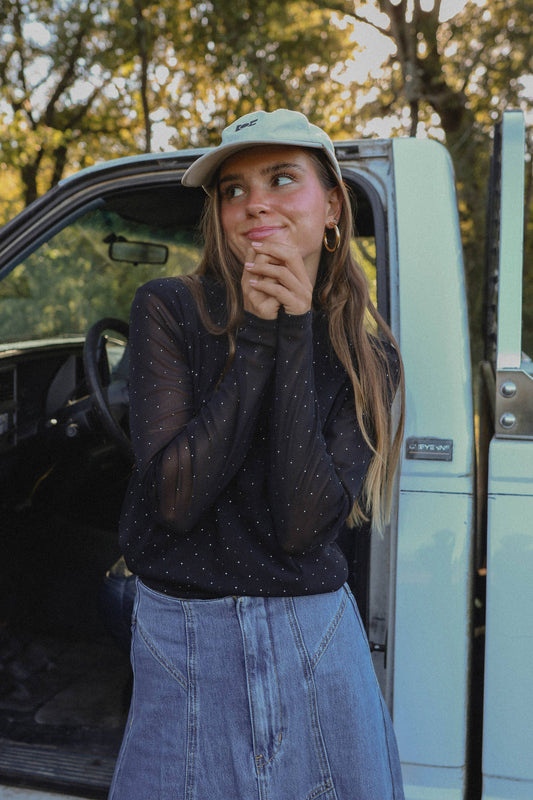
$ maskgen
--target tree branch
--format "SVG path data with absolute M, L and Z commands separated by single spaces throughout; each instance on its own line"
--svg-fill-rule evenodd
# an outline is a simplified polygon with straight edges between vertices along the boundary
M 56 113 L 56 104 L 67 88 L 71 86 L 76 76 L 76 64 L 82 52 L 82 46 L 85 38 L 89 31 L 92 20 L 92 14 L 86 9 L 83 13 L 80 19 L 80 24 L 76 32 L 74 44 L 70 51 L 64 70 L 47 104 L 44 116 L 46 123 L 49 127 L 55 127 L 54 120 Z

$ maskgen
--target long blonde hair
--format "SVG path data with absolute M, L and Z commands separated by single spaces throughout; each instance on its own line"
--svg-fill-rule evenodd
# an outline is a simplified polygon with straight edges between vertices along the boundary
M 357 421 L 373 453 L 360 498 L 354 505 L 349 518 L 350 524 L 357 525 L 371 516 L 375 528 L 381 531 L 390 518 L 394 477 L 399 459 L 403 434 L 404 412 L 404 380 L 400 354 L 392 332 L 371 301 L 366 275 L 353 256 L 350 245 L 353 226 L 352 208 L 347 189 L 338 179 L 326 159 L 309 147 L 307 151 L 314 162 L 320 181 L 326 190 L 339 186 L 343 200 L 339 222 L 340 242 L 333 254 L 323 248 L 314 293 L 314 306 L 325 311 L 328 321 L 330 339 L 336 354 L 349 376 L 353 389 Z M 243 304 L 241 286 L 242 265 L 229 249 L 220 220 L 220 202 L 218 190 L 213 190 L 207 198 L 202 221 L 205 246 L 202 260 L 195 273 L 185 278 L 197 303 L 203 324 L 212 333 L 229 335 L 229 365 L 234 355 L 236 331 L 243 318 Z M 198 275 L 208 275 L 223 283 L 227 291 L 227 317 L 224 325 L 217 325 L 210 319 Z M 400 402 L 397 422 L 394 427 L 390 403 L 398 390 Z M 391 364 L 391 349 L 384 346 L 385 341 L 394 347 L 398 364 Z

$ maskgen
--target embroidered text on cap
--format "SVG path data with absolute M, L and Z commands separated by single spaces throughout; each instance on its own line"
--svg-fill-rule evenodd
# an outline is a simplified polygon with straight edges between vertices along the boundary
M 245 128 L 250 127 L 254 125 L 258 122 L 258 118 L 248 122 L 237 125 L 235 132 L 237 132 Z

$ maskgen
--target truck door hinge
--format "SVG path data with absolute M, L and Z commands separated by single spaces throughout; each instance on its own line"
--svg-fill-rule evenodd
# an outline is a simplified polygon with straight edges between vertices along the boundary
M 495 424 L 495 435 L 499 438 L 510 438 L 533 439 L 533 363 L 523 361 L 521 369 L 501 369 L 496 372 Z

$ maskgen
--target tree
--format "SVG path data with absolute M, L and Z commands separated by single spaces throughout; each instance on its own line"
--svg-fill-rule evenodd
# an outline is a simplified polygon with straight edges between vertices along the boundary
M 122 104 L 105 92 L 115 57 L 113 47 L 113 28 L 109 17 L 95 2 L 77 3 L 55 3 L 50 0 L 12 0 L 7 6 L 0 45 L 0 95 L 3 113 L 2 160 L 18 170 L 23 188 L 24 202 L 28 204 L 63 176 L 67 161 L 74 161 L 80 166 L 91 160 L 91 149 L 98 141 L 98 148 L 104 156 L 120 145 L 121 138 L 130 152 L 134 142 L 125 123 Z
M 478 355 L 482 313 L 486 192 L 492 128 L 504 108 L 521 108 L 526 111 L 531 105 L 531 97 L 526 95 L 526 85 L 533 72 L 533 43 L 531 36 L 533 9 L 529 0 L 519 0 L 511 5 L 502 0 L 470 0 L 459 14 L 450 19 L 443 17 L 443 0 L 436 0 L 431 7 L 420 0 L 404 0 L 394 3 L 389 0 L 375 0 L 374 10 L 382 12 L 379 17 L 369 15 L 369 6 L 356 4 L 354 19 L 358 18 L 375 27 L 395 44 L 389 60 L 385 65 L 378 98 L 364 110 L 366 117 L 389 115 L 407 123 L 403 132 L 412 135 L 440 135 L 453 157 L 458 189 L 467 274 L 470 315 Z M 530 134 L 528 186 L 529 208 L 531 203 L 531 156 L 533 152 L 533 139 Z
M 302 110 L 335 137 L 373 134 L 376 119 L 387 119 L 394 134 L 436 136 L 446 143 L 453 157 L 458 186 L 469 290 L 469 304 L 476 333 L 480 325 L 486 175 L 492 125 L 505 106 L 526 107 L 526 80 L 533 72 L 533 50 L 530 33 L 533 13 L 529 0 L 518 0 L 510 7 L 505 0 L 468 0 L 462 12 L 447 20 L 443 15 L 443 0 L 436 0 L 432 6 L 421 0 L 286 0 L 162 0 L 158 3 L 139 0 L 8 0 L 0 7 L 0 137 L 3 175 L 10 174 L 10 193 L 13 197 L 13 174 L 19 175 L 24 203 L 29 203 L 68 172 L 106 158 L 159 148 L 156 132 L 166 130 L 168 146 L 202 146 L 217 140 L 227 119 L 254 109 L 285 106 Z M 364 32 L 375 31 L 389 44 L 389 59 L 367 81 L 348 82 L 345 65 L 365 50 Z
M 286 105 L 310 112 L 328 106 L 328 66 L 347 57 L 353 48 L 346 33 L 329 24 L 329 12 L 318 2 L 268 2 L 264 0 L 226 0 L 216 3 L 187 0 L 164 0 L 158 3 L 144 3 L 140 0 L 83 0 L 12 0 L 2 7 L 3 25 L 0 37 L 0 131 L 3 163 L 19 173 L 25 205 L 59 181 L 65 172 L 91 164 L 97 159 L 154 149 L 153 127 L 160 120 L 173 129 L 175 146 L 207 144 L 217 136 L 228 114 L 238 114 L 258 106 L 271 107 Z
M 207 77 L 210 86 L 199 86 L 198 99 L 203 111 L 199 134 L 205 142 L 218 135 L 230 116 L 238 116 L 259 107 L 270 110 L 280 106 L 298 109 L 318 120 L 326 120 L 334 89 L 329 77 L 332 68 L 346 59 L 354 51 L 348 33 L 331 24 L 331 13 L 327 4 L 310 0 L 299 1 L 251 0 L 226 0 L 226 2 L 196 4 L 194 8 L 190 54 L 196 65 L 202 60 L 197 55 L 203 53 L 208 66 Z

